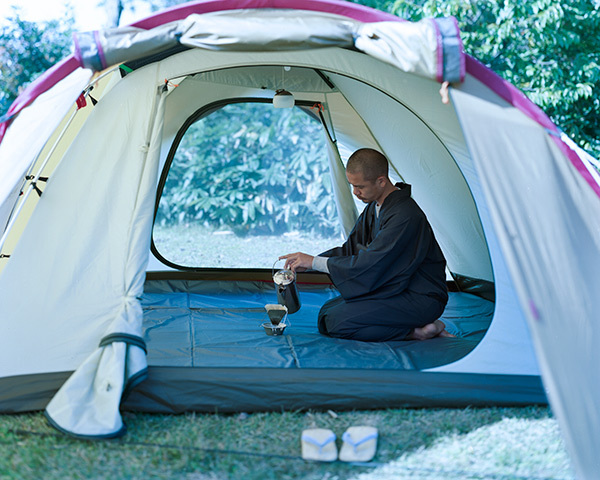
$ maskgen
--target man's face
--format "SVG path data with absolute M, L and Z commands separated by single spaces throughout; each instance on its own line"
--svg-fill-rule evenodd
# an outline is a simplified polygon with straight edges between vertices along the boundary
M 362 172 L 352 173 L 346 171 L 346 176 L 353 189 L 353 194 L 360 200 L 365 203 L 369 203 L 378 199 L 381 195 L 383 189 L 378 179 L 374 181 L 365 180 Z

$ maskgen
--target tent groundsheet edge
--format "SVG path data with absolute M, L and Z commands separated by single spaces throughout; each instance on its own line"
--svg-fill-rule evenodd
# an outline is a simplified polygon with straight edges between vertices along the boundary
M 544 405 L 548 403 L 540 377 L 529 375 L 507 375 L 385 370 L 311 369 L 233 368 L 154 367 L 149 366 L 147 379 L 136 386 L 122 404 L 122 410 L 166 414 L 178 414 L 190 411 L 213 413 L 257 412 L 291 410 L 355 410 L 369 410 L 389 408 L 449 408 Z M 0 379 L 0 413 L 14 413 L 42 410 L 72 372 L 53 372 L 44 374 L 22 375 Z

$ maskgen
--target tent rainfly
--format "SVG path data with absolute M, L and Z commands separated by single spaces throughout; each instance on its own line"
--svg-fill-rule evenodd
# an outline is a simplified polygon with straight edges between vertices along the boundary
M 516 405 L 551 402 L 580 478 L 593 478 L 600 469 L 597 452 L 600 448 L 600 383 L 592 379 L 600 360 L 598 314 L 600 303 L 600 185 L 593 161 L 517 89 L 464 53 L 455 19 L 443 18 L 411 23 L 369 8 L 335 0 L 209 0 L 171 8 L 127 27 L 76 35 L 75 53 L 37 79 L 21 94 L 0 122 L 0 412 L 44 409 L 50 422 L 61 430 L 80 437 L 112 437 L 125 433 L 120 408 L 154 412 L 264 410 L 287 408 L 367 408 L 411 406 Z M 317 104 L 327 138 L 328 160 L 339 218 L 347 232 L 357 215 L 344 173 L 344 163 L 354 148 L 373 147 L 387 154 L 393 176 L 412 185 L 413 195 L 427 215 L 448 262 L 450 301 L 443 318 L 458 337 L 418 342 L 363 343 L 326 338 L 316 332 L 316 314 L 321 304 L 335 294 L 325 274 L 306 272 L 297 278 L 303 305 L 283 337 L 267 337 L 258 326 L 264 304 L 275 302 L 270 269 L 182 269 L 162 260 L 151 239 L 160 194 L 182 134 L 189 125 L 234 102 L 271 102 L 285 66 L 286 85 L 300 109 Z M 224 320 L 237 327 L 222 336 Z

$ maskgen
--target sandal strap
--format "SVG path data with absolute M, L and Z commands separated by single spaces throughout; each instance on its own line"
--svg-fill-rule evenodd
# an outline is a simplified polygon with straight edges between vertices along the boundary
M 320 442 L 316 439 L 310 435 L 306 433 L 303 433 L 301 438 L 304 441 L 311 443 L 316 446 L 319 447 L 319 453 L 321 453 L 323 448 L 330 443 L 334 441 L 335 441 L 336 437 L 335 433 L 332 433 L 321 442 Z
M 345 433 L 342 436 L 342 440 L 347 443 L 354 447 L 354 451 L 356 451 L 357 447 L 366 442 L 370 440 L 375 439 L 378 437 L 378 433 L 376 432 L 373 433 L 360 438 L 359 440 L 355 441 L 352 438 L 351 434 L 347 432 L 343 432 Z

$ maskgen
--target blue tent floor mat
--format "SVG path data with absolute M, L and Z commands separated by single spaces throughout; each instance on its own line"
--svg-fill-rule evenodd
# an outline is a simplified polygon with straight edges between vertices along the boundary
M 290 325 L 281 337 L 267 336 L 260 324 L 268 320 L 264 305 L 277 302 L 273 284 L 267 281 L 205 280 L 155 277 L 147 280 L 142 300 L 144 314 L 143 333 L 148 349 L 147 379 L 137 385 L 123 400 L 122 409 L 134 411 L 162 413 L 201 412 L 242 412 L 318 409 L 365 409 L 411 407 L 513 406 L 548 403 L 540 376 L 499 374 L 432 372 L 426 369 L 456 361 L 469 353 L 485 335 L 493 316 L 494 304 L 471 294 L 450 292 L 450 300 L 442 318 L 455 338 L 437 338 L 421 342 L 413 341 L 370 343 L 329 338 L 319 334 L 315 323 L 321 304 L 338 294 L 329 284 L 299 284 L 301 309 L 289 317 Z M 72 372 L 56 372 L 0 378 L 0 411 L 12 413 L 43 409 Z
M 441 318 L 456 338 L 437 338 L 426 341 L 402 341 L 375 343 L 329 338 L 318 333 L 316 321 L 319 310 L 326 301 L 339 294 L 331 285 L 297 285 L 302 306 L 299 311 L 287 317 L 288 326 L 282 336 L 268 336 L 260 324 L 269 320 L 264 305 L 277 302 L 275 290 L 272 283 L 243 281 L 153 280 L 146 283 L 142 303 L 144 311 L 143 335 L 148 347 L 148 362 L 150 366 L 174 367 L 281 368 L 287 369 L 322 368 L 421 370 L 450 363 L 467 355 L 483 337 L 491 322 L 494 309 L 494 303 L 468 293 L 450 292 L 449 302 Z
M 329 338 L 318 333 L 316 324 L 318 312 L 323 303 L 338 294 L 329 283 L 298 285 L 302 308 L 288 318 L 290 324 L 282 336 L 267 336 L 260 324 L 269 320 L 264 305 L 277 302 L 273 282 L 265 281 L 154 277 L 147 280 L 142 301 L 144 312 L 143 334 L 148 347 L 148 378 L 134 389 L 122 406 L 127 410 L 167 413 L 194 411 L 220 413 L 317 409 L 366 409 L 412 407 L 512 406 L 548 403 L 539 376 L 440 372 L 431 372 L 426 369 L 454 362 L 471 352 L 486 333 L 493 317 L 494 303 L 471 294 L 452 292 L 442 319 L 456 338 L 436 338 L 425 341 L 407 341 L 372 343 Z

